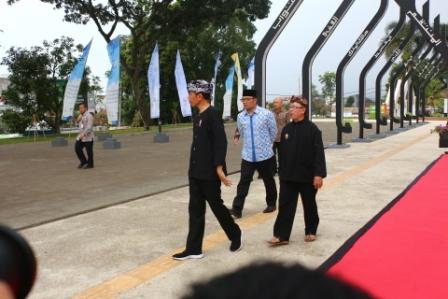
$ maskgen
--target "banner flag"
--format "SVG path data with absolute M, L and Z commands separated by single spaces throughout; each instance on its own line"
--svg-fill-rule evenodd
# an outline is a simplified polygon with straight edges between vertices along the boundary
M 231 67 L 225 83 L 226 90 L 223 99 L 223 119 L 230 117 L 231 117 L 231 108 L 232 96 L 233 84 L 235 69 L 235 67 Z
M 254 84 L 255 66 L 255 57 L 253 57 L 249 64 L 248 69 L 248 76 L 245 84 L 248 89 L 252 89 L 252 88 Z
M 88 57 L 92 42 L 92 39 L 83 50 L 82 54 L 74 68 L 69 76 L 69 78 L 65 89 L 63 103 L 63 107 L 62 120 L 68 120 L 72 118 L 73 114 L 74 107 L 77 99 L 79 88 L 82 80 L 85 67 Z
M 187 83 L 182 63 L 179 50 L 177 50 L 176 59 L 175 72 L 175 77 L 178 94 L 181 108 L 181 110 L 183 117 L 191 116 L 192 114 L 191 107 L 188 98 L 188 92 Z
M 88 112 L 94 113 L 95 115 L 96 111 L 96 92 L 89 92 L 88 95 L 88 100 L 87 98 L 88 106 Z
M 112 125 L 118 125 L 119 119 L 119 108 L 120 92 L 119 88 L 120 76 L 120 37 L 116 37 L 107 45 L 107 49 L 111 65 L 112 65 L 108 81 L 106 92 L 106 107 L 107 113 L 108 123 Z
M 156 119 L 160 117 L 160 80 L 159 57 L 159 47 L 157 42 L 152 54 L 150 64 L 149 64 L 147 76 L 148 76 L 148 82 L 150 101 L 150 119 Z
M 221 60 L 222 53 L 220 50 L 216 55 L 215 60 L 216 60 L 214 68 L 214 76 L 211 82 L 213 85 L 213 89 L 211 97 L 211 105 L 214 106 L 215 104 L 216 83 L 217 76 L 219 68 L 220 67 L 222 63 Z
M 237 96 L 237 101 L 238 111 L 242 111 L 244 109 L 243 105 L 241 101 L 238 100 L 242 98 L 243 90 L 243 85 L 242 74 L 239 59 L 238 53 L 235 53 L 231 55 L 232 60 L 235 62 L 235 70 L 237 77 L 237 91 L 238 89 Z

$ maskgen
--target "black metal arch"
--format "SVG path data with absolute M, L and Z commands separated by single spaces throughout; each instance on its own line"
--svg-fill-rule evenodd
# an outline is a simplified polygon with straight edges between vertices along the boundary
M 422 121 L 425 122 L 425 114 L 426 100 L 425 91 L 427 86 L 431 80 L 437 76 L 442 69 L 446 66 L 443 56 L 440 56 L 438 60 L 436 60 L 436 61 L 432 68 L 427 74 L 425 77 L 424 81 L 418 86 L 418 98 L 420 99 L 422 108 Z
M 352 133 L 352 128 L 349 123 L 343 124 L 343 105 L 344 83 L 344 73 L 346 68 L 351 61 L 356 55 L 359 50 L 360 49 L 376 27 L 382 18 L 383 18 L 388 6 L 389 0 L 381 0 L 380 5 L 378 10 L 371 20 L 362 32 L 340 63 L 337 69 L 336 76 L 336 114 L 337 136 L 337 144 L 342 146 L 342 133 Z
M 416 11 L 415 4 L 415 0 L 395 0 L 402 8 L 406 10 L 406 14 L 422 33 L 428 40 L 435 49 L 441 54 L 445 64 L 448 64 L 448 47 L 441 37 L 439 33 L 434 31 L 431 27 L 420 14 Z
M 288 1 L 272 26 L 270 28 L 260 43 L 257 49 L 255 57 L 255 87 L 257 91 L 258 95 L 258 104 L 264 107 L 266 102 L 266 64 L 267 56 L 271 48 L 284 29 L 298 9 L 304 0 L 288 0 Z
M 418 63 L 414 69 L 413 72 L 415 74 L 417 73 L 420 67 L 420 66 L 427 57 L 433 48 L 431 44 L 429 43 L 424 53 L 419 57 L 418 62 Z M 411 81 L 410 88 L 411 91 L 416 91 L 417 102 L 416 107 L 416 116 L 417 124 L 419 121 L 420 108 L 419 101 L 419 93 L 414 81 Z M 439 33 L 440 27 L 440 15 L 438 15 L 434 20 L 434 30 Z
M 376 88 L 375 92 L 376 96 L 375 100 L 376 106 L 376 133 L 379 134 L 380 132 L 380 125 L 384 123 L 381 122 L 380 108 L 381 98 L 381 83 L 384 76 L 389 70 L 393 64 L 398 58 L 401 54 L 404 48 L 409 41 L 413 37 L 408 35 L 408 40 L 403 41 L 399 46 L 399 47 L 394 50 L 392 55 L 384 66 L 380 71 L 376 79 Z M 389 107 L 390 124 L 390 130 L 393 131 L 394 108 L 394 104 L 391 100 Z M 400 18 L 399 22 L 401 23 L 400 30 L 406 19 L 404 9 L 400 7 Z
M 398 79 L 403 73 L 406 69 L 406 64 L 401 64 L 396 71 L 392 76 L 389 83 L 390 87 L 390 107 L 392 107 L 393 102 L 395 107 L 395 92 L 396 84 Z M 405 39 L 400 46 L 400 50 L 402 51 L 406 45 L 410 42 L 415 33 L 416 29 L 415 23 L 411 22 L 411 29 Z M 400 128 L 403 128 L 404 114 L 404 105 L 403 107 L 404 99 L 400 97 Z M 390 130 L 393 130 L 393 123 L 395 120 L 394 115 L 394 111 L 390 108 Z
M 414 50 L 411 55 L 411 60 L 408 62 L 410 63 L 409 68 L 405 74 L 401 82 L 400 87 L 400 96 L 404 103 L 405 97 L 405 85 L 409 80 L 414 73 L 415 68 L 414 68 L 417 61 L 421 61 L 421 57 L 417 57 L 423 49 L 427 43 L 426 39 L 421 39 Z M 412 112 L 413 101 L 412 88 L 410 83 L 408 87 L 409 93 L 408 92 L 409 97 L 407 111 L 408 113 Z M 429 22 L 429 0 L 423 5 L 423 17 L 428 24 Z M 412 125 L 412 114 L 409 118 L 409 126 Z M 429 44 L 429 49 L 431 48 L 431 44 Z
M 395 38 L 404 24 L 406 19 L 405 15 L 404 10 L 400 9 L 400 15 L 399 20 L 396 26 L 392 30 L 366 65 L 361 72 L 359 80 L 359 100 L 358 104 L 359 134 L 359 139 L 364 139 L 364 129 L 371 129 L 371 124 L 367 124 L 365 121 L 365 115 L 364 111 L 365 107 L 365 95 L 366 77 L 368 73 L 375 63 L 377 62 L 393 39 Z M 379 125 L 381 121 L 381 113 L 380 115 L 381 101 L 376 99 L 375 103 L 376 109 L 377 133 L 379 133 Z M 379 99 L 381 98 L 377 95 L 376 98 Z
M 401 81 L 400 90 L 400 128 L 404 128 L 404 121 L 405 117 L 404 113 L 405 109 L 404 104 L 405 89 L 404 87 L 406 80 L 405 78 Z M 390 83 L 392 90 L 390 91 L 394 90 L 399 77 L 405 75 L 406 67 L 402 64 L 399 69 L 392 78 Z M 439 31 L 440 23 L 440 19 L 436 19 L 435 28 L 435 32 L 440 33 Z M 430 61 L 431 64 L 439 54 L 443 57 L 437 50 L 438 49 L 434 48 L 436 50 L 433 57 Z M 428 41 L 433 48 L 435 45 L 431 43 L 431 39 L 429 37 L 424 35 L 424 36 Z M 420 49 L 417 47 L 413 53 L 413 55 L 417 55 Z M 411 28 L 416 26 L 415 22 L 411 22 Z M 391 94 L 391 103 L 394 99 L 394 95 Z M 445 43 L 443 38 L 441 43 Z M 412 118 L 410 118 L 410 123 L 412 123 Z
M 312 111 L 311 110 L 311 103 L 312 99 L 311 94 L 311 67 L 314 60 L 317 55 L 336 29 L 340 22 L 346 14 L 352 5 L 355 0 L 344 0 L 340 5 L 328 23 L 315 41 L 310 49 L 306 55 L 302 67 L 302 94 L 309 102 L 308 116 L 311 120 Z

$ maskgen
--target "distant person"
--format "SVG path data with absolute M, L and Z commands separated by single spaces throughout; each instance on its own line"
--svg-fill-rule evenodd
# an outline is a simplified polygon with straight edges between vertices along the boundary
M 93 130 L 94 118 L 92 113 L 88 112 L 88 108 L 86 103 L 81 103 L 79 106 L 79 110 L 80 114 L 77 120 L 78 125 L 79 129 L 79 133 L 76 139 L 75 147 L 75 151 L 77 155 L 80 162 L 77 168 L 84 169 L 94 168 L 93 151 L 94 135 Z M 84 148 L 86 149 L 87 159 L 83 150 Z
M 36 277 L 37 263 L 33 252 L 29 245 L 24 238 L 14 231 L 6 226 L 0 225 L 0 299 L 21 299 L 26 298 L 32 288 Z
M 285 126 L 281 133 L 279 177 L 280 182 L 279 211 L 274 226 L 273 233 L 274 237 L 269 242 L 272 246 L 288 244 L 292 229 L 297 207 L 298 197 L 300 195 L 304 211 L 305 229 L 305 241 L 310 242 L 315 241 L 319 220 L 316 198 L 317 191 L 323 186 L 323 178 L 326 177 L 326 165 L 325 156 L 321 132 L 316 125 L 306 118 L 308 104 L 307 100 L 301 97 L 292 96 L 290 102 L 290 113 L 292 121 Z
M 278 154 L 280 143 L 281 133 L 285 125 L 289 122 L 290 118 L 289 111 L 285 110 L 283 104 L 283 98 L 279 97 L 276 97 L 273 101 L 273 107 L 272 111 L 275 117 L 277 128 L 277 132 L 275 140 L 273 144 L 274 158 L 274 174 L 278 174 L 278 163 L 277 165 L 278 158 Z
M 221 197 L 221 183 L 230 187 L 231 182 L 226 173 L 226 161 L 227 141 L 223 123 L 218 111 L 209 103 L 212 90 L 212 85 L 203 80 L 196 80 L 188 83 L 189 101 L 191 106 L 197 108 L 199 113 L 193 119 L 193 139 L 191 147 L 189 174 L 189 230 L 185 250 L 172 256 L 176 260 L 199 259 L 203 257 L 202 247 L 205 224 L 206 202 L 210 203 L 210 207 L 231 243 L 229 248 L 231 252 L 239 251 L 243 245 L 243 235 L 241 230 L 234 220 L 225 206 Z
M 245 109 L 237 115 L 237 127 L 239 136 L 235 136 L 235 142 L 238 142 L 243 137 L 241 172 L 240 180 L 237 187 L 237 194 L 234 200 L 230 211 L 235 218 L 241 218 L 244 205 L 253 177 L 254 171 L 257 170 L 263 180 L 266 191 L 266 200 L 267 206 L 262 212 L 269 213 L 276 210 L 277 191 L 275 182 L 272 171 L 274 163 L 273 143 L 276 136 L 276 125 L 274 115 L 268 110 L 257 105 L 257 95 L 255 90 L 244 90 L 242 101 Z
M 226 299 L 230 298 L 235 299 L 367 299 L 372 298 L 369 294 L 357 288 L 318 271 L 309 270 L 297 264 L 293 265 L 284 265 L 279 263 L 265 262 L 267 263 L 254 264 L 241 268 L 231 273 L 220 275 L 208 281 L 199 283 L 193 284 L 189 293 L 181 298 L 184 299 Z

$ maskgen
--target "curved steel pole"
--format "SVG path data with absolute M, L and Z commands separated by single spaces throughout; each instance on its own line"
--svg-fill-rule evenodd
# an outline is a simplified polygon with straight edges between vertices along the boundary
M 394 103 L 395 106 L 395 89 L 398 79 L 403 73 L 406 69 L 406 65 L 405 64 L 401 64 L 396 71 L 392 76 L 389 83 L 390 87 L 390 103 Z M 405 47 L 410 42 L 414 35 L 416 28 L 415 24 L 411 22 L 411 29 L 410 31 L 400 46 L 401 50 L 402 51 Z M 402 96 L 400 99 L 400 128 L 403 128 L 404 114 L 404 108 L 403 106 L 404 100 Z M 394 120 L 393 115 L 394 111 L 393 110 L 391 114 L 390 112 L 391 122 L 390 120 L 391 126 L 391 130 L 393 130 L 393 122 Z
M 442 69 L 446 66 L 443 56 L 441 56 L 436 62 L 433 66 L 431 70 L 427 75 L 425 78 L 424 82 L 420 85 L 419 91 L 421 98 L 422 110 L 423 114 L 422 121 L 425 122 L 426 99 L 425 91 L 427 86 L 430 82 L 433 79 L 437 76 Z
M 415 59 L 420 53 L 423 49 L 426 43 L 426 39 L 421 39 L 414 50 L 411 55 L 410 65 L 408 71 L 404 76 L 401 82 L 400 89 L 400 95 L 403 108 L 407 108 L 407 112 L 410 112 L 409 119 L 409 126 L 413 125 L 412 124 L 412 113 L 413 99 L 411 84 L 408 84 L 408 88 L 409 92 L 408 94 L 409 98 L 407 107 L 404 107 L 405 95 L 405 85 L 414 73 L 415 68 L 415 62 L 419 59 Z M 423 17 L 428 23 L 429 17 L 429 1 L 424 4 L 423 10 Z M 402 118 L 400 122 L 403 122 Z M 431 45 L 428 46 L 431 47 Z
M 266 101 L 266 64 L 267 56 L 271 48 L 279 36 L 298 9 L 303 2 L 303 0 L 288 0 L 286 4 L 274 23 L 263 38 L 258 47 L 256 52 L 255 59 L 255 87 L 257 91 L 258 95 L 258 104 L 264 108 Z
M 413 73 L 417 75 L 418 78 L 418 72 L 421 67 L 422 64 L 433 48 L 431 44 L 428 44 L 428 46 L 424 53 L 419 57 L 417 66 L 414 69 Z M 416 102 L 417 100 L 416 107 L 416 117 L 417 123 L 419 122 L 420 106 L 420 96 L 419 89 L 416 85 L 414 81 L 412 81 L 411 84 L 411 90 L 415 89 L 416 93 Z M 434 20 L 434 29 L 436 32 L 440 32 L 440 15 L 438 15 Z
M 361 72 L 359 80 L 359 95 L 358 108 L 359 130 L 359 139 L 364 139 L 364 129 L 371 129 L 372 125 L 365 122 L 365 95 L 366 77 L 368 73 L 373 66 L 379 59 L 385 50 L 396 36 L 400 30 L 403 26 L 406 18 L 403 10 L 401 10 L 399 20 L 397 24 L 382 43 L 379 48 L 372 57 L 366 65 Z M 379 126 L 381 119 L 381 115 L 380 111 L 381 107 L 381 101 L 375 101 L 377 125 L 379 131 Z
M 415 5 L 415 0 L 395 0 L 402 8 L 406 10 L 406 15 L 410 18 L 412 23 L 417 27 L 428 40 L 431 44 L 442 56 L 444 63 L 448 65 L 448 47 L 441 37 L 438 32 L 434 32 L 430 25 L 425 20 L 416 10 Z
M 376 79 L 376 88 L 375 92 L 376 96 L 375 99 L 376 107 L 376 134 L 380 134 L 380 124 L 381 118 L 380 114 L 381 92 L 381 83 L 384 76 L 389 70 L 393 63 L 397 60 L 407 43 L 402 42 L 399 47 L 394 50 L 391 56 L 379 73 Z M 394 105 L 393 101 L 390 101 L 389 109 L 390 123 L 390 130 L 393 130 L 394 109 Z M 403 18 L 403 25 L 405 20 L 405 10 L 400 7 L 400 22 Z M 392 89 L 390 86 L 391 93 L 392 95 Z M 401 26 L 400 30 L 403 27 Z
M 378 10 L 369 23 L 352 46 L 340 63 L 337 69 L 336 76 L 336 114 L 337 136 L 337 145 L 342 145 L 342 133 L 352 133 L 352 128 L 349 123 L 343 124 L 343 106 L 344 84 L 344 73 L 347 66 L 356 55 L 359 50 L 371 34 L 378 24 L 383 17 L 387 9 L 389 0 L 381 0 L 379 9 Z
M 311 110 L 312 95 L 311 94 L 311 70 L 312 64 L 315 58 L 325 44 L 331 36 L 339 24 L 342 19 L 353 4 L 355 0 L 344 0 L 340 5 L 324 29 L 318 37 L 306 55 L 302 67 L 302 87 L 303 89 L 302 94 L 309 102 L 308 116 L 311 120 L 312 111 Z

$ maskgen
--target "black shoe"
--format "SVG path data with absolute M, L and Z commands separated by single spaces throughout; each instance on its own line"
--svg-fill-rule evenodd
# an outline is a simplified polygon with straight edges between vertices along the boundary
M 90 169 L 94 167 L 92 165 L 84 164 L 82 167 L 82 169 Z
M 189 252 L 185 250 L 186 251 L 184 251 L 180 253 L 175 254 L 171 257 L 175 260 L 177 260 L 181 261 L 191 259 L 199 259 L 203 258 L 204 255 L 200 252 L 199 253 L 195 253 Z
M 80 163 L 77 168 L 79 169 L 83 168 L 84 164 L 85 165 L 87 164 Z
M 263 213 L 271 213 L 275 211 L 276 209 L 276 207 L 274 206 L 267 206 L 263 211 Z
M 240 231 L 240 236 L 231 241 L 231 243 L 230 248 L 229 248 L 231 252 L 235 252 L 240 251 L 243 247 L 243 231 Z
M 230 209 L 229 210 L 230 214 L 236 219 L 240 219 L 242 216 L 242 212 L 234 209 L 234 208 Z

